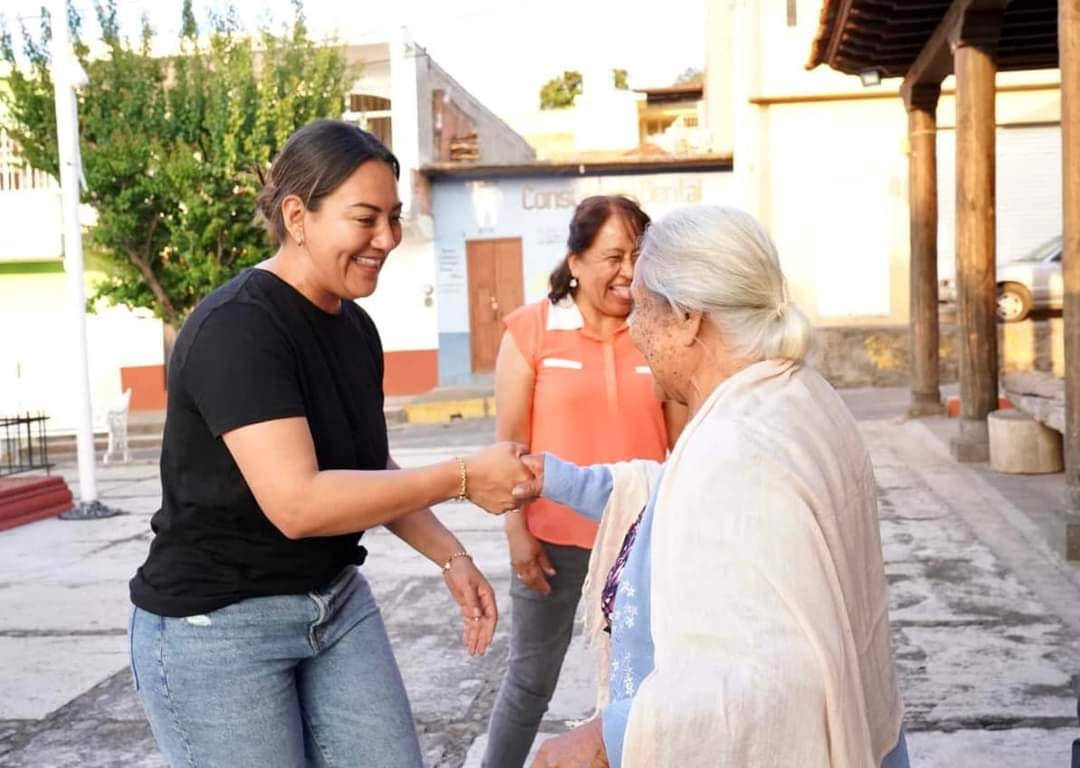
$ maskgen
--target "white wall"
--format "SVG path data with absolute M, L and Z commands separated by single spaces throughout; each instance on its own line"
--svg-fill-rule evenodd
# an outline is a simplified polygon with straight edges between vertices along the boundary
M 0 414 L 44 410 L 50 417 L 49 430 L 73 431 L 78 419 L 74 380 L 76 353 L 64 273 L 0 275 L 0 332 L 3 340 L 0 344 Z M 103 428 L 105 411 L 120 394 L 120 367 L 163 364 L 162 325 L 147 312 L 113 307 L 87 317 L 87 326 L 91 396 L 95 426 Z M 89 275 L 87 293 L 91 291 L 94 275 Z
M 3 235 L 0 239 L 0 261 L 17 260 L 42 260 L 59 258 L 62 253 L 61 223 L 61 202 L 58 188 L 0 192 L 0 231 Z
M 899 104 L 888 101 L 831 103 L 826 112 L 819 103 L 774 106 L 766 112 L 761 140 L 762 208 L 758 214 L 771 232 L 779 250 L 794 301 L 816 321 L 840 323 L 856 319 L 906 318 L 907 304 L 906 266 L 909 256 L 907 196 L 906 117 Z
M 373 295 L 358 302 L 372 317 L 378 328 L 384 351 L 429 350 L 437 348 L 438 342 L 436 319 L 436 279 L 432 244 L 430 240 L 410 243 L 406 240 L 391 253 L 380 275 L 378 285 Z M 431 307 L 424 304 L 430 287 Z

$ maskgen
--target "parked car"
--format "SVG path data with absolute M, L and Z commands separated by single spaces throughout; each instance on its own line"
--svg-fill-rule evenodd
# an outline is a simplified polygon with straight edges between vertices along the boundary
M 996 272 L 997 292 L 997 316 L 1003 322 L 1017 322 L 1026 319 L 1033 309 L 1061 309 L 1063 305 L 1062 250 L 1062 237 L 1058 236 L 1045 243 L 1028 254 L 1015 260 L 999 264 Z M 956 301 L 956 288 L 954 276 L 939 280 L 939 302 L 950 303 Z

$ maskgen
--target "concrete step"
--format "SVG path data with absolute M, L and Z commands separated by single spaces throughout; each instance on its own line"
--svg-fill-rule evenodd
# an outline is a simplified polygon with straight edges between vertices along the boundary
M 70 489 L 60 476 L 23 475 L 0 478 L 0 531 L 47 517 L 52 517 L 71 508 L 73 499 Z

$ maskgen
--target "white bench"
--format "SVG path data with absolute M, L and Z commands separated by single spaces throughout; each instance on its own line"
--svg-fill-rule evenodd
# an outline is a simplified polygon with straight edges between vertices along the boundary
M 1062 434 L 1065 430 L 1065 381 L 1050 373 L 1030 371 L 1004 374 L 1003 383 L 1007 398 L 1018 409 L 1029 415 L 1038 422 Z

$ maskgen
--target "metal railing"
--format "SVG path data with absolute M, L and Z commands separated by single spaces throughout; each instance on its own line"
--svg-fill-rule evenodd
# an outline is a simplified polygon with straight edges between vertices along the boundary
M 43 171 L 31 167 L 22 155 L 21 151 L 14 141 L 6 131 L 0 128 L 0 192 L 13 192 L 40 189 L 56 189 L 56 180 Z
M 49 417 L 43 414 L 35 415 L 28 415 L 9 417 L 0 416 L 0 476 L 3 476 L 44 469 L 47 473 L 53 465 L 49 462 L 45 428 L 45 424 Z

